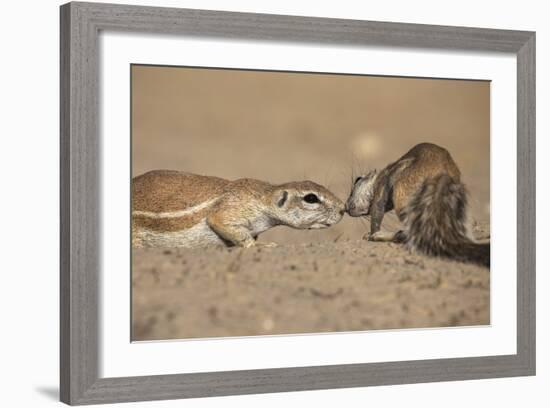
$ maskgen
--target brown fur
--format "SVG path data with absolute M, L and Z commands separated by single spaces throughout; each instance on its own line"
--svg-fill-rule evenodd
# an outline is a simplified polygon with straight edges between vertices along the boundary
M 425 181 L 443 174 L 448 175 L 454 182 L 460 182 L 461 174 L 456 164 L 447 150 L 434 144 L 427 143 L 423 143 L 415 146 L 398 160 L 385 168 L 378 179 L 376 187 L 378 198 L 382 193 L 386 177 L 390 178 L 390 183 L 392 187 L 391 200 L 396 213 L 401 219 L 400 215 L 409 202 L 414 193 L 420 188 Z
M 192 207 L 205 201 L 210 197 L 222 193 L 231 182 L 220 178 L 207 176 L 195 175 L 183 172 L 166 170 L 155 170 L 136 177 L 132 181 L 132 211 L 137 210 L 155 212 L 164 212 L 177 211 L 186 208 Z
M 390 164 L 379 173 L 373 172 L 357 179 L 346 205 L 348 213 L 352 216 L 371 216 L 370 240 L 394 241 L 405 242 L 411 249 L 431 255 L 441 256 L 489 265 L 489 249 L 480 248 L 466 236 L 466 215 L 467 200 L 465 188 L 460 179 L 460 171 L 448 151 L 442 147 L 429 143 L 423 143 L 415 146 L 395 162 Z M 406 227 L 407 231 L 388 236 L 379 231 L 384 213 L 393 210 Z
M 295 228 L 323 228 L 338 222 L 344 213 L 344 205 L 340 200 L 324 187 L 310 181 L 294 182 L 278 185 L 252 179 L 241 179 L 232 181 L 219 178 L 174 171 L 159 170 L 144 174 L 133 179 L 132 188 L 132 241 L 134 246 L 185 246 L 189 247 L 219 244 L 249 246 L 254 245 L 256 237 L 262 232 L 277 225 L 286 225 Z M 313 192 L 320 201 L 312 204 L 305 202 L 305 196 Z

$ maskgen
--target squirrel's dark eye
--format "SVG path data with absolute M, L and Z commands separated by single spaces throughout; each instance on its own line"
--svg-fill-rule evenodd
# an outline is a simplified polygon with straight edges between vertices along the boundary
M 354 185 L 358 183 L 362 178 L 361 176 L 360 176 L 356 178 L 354 182 Z
M 308 203 L 316 203 L 320 202 L 320 201 L 317 195 L 313 194 L 314 193 L 310 193 L 306 195 L 305 195 L 303 199 Z

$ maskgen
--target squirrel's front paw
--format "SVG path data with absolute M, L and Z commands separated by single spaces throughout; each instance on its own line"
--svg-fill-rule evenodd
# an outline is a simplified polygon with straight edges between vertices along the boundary
M 393 234 L 388 234 L 382 231 L 378 231 L 374 233 L 368 233 L 362 238 L 372 242 L 386 242 L 390 241 Z
M 256 241 L 252 239 L 248 240 L 247 240 L 241 243 L 241 247 L 245 248 L 249 248 L 253 247 L 257 245 Z
M 374 234 L 369 232 L 364 235 L 363 235 L 362 239 L 368 241 L 376 241 L 376 238 L 378 233 L 374 233 Z

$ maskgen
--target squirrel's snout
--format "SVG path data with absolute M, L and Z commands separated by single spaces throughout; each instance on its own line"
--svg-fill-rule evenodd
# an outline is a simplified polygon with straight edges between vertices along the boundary
M 366 215 L 367 214 L 363 211 L 362 211 L 361 207 L 358 208 L 356 204 L 354 202 L 348 201 L 346 204 L 346 213 L 352 217 L 357 217 Z

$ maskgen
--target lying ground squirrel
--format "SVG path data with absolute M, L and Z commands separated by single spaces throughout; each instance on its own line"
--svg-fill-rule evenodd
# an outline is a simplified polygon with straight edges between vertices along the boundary
M 318 229 L 328 227 L 339 222 L 345 213 L 344 203 L 324 187 L 311 181 L 292 182 L 279 185 L 274 185 L 254 179 L 242 179 L 231 181 L 220 178 L 175 171 L 157 170 L 135 177 L 132 181 L 132 243 L 134 247 L 196 247 L 217 245 L 251 247 L 255 245 L 257 236 L 261 233 L 275 226 L 284 225 L 299 229 Z
M 371 216 L 371 229 L 367 239 L 374 241 L 386 241 L 403 242 L 412 250 L 430 255 L 490 266 L 490 245 L 477 243 L 469 238 L 466 218 L 467 196 L 465 187 L 460 180 L 460 171 L 447 150 L 434 144 L 424 143 L 415 146 L 397 161 L 390 164 L 379 172 L 375 170 L 356 179 L 346 205 L 346 210 L 351 217 Z M 399 219 L 405 225 L 405 230 L 389 235 L 381 232 L 380 228 L 384 214 L 394 209 Z

